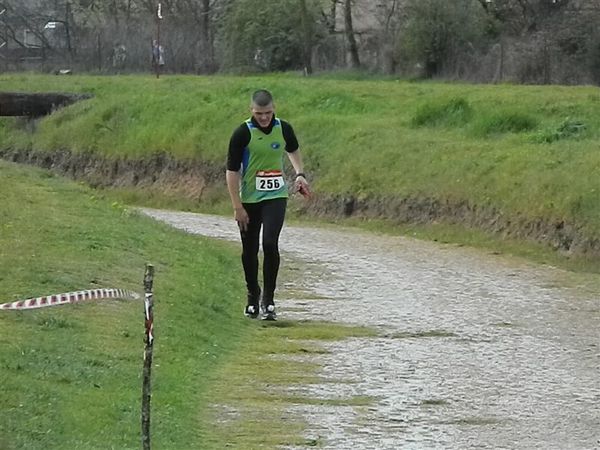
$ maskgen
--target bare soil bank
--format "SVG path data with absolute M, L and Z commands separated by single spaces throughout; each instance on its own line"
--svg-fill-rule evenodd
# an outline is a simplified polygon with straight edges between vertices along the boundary
M 350 195 L 321 194 L 313 197 L 303 208 L 304 212 L 325 218 L 358 217 L 386 219 L 397 223 L 414 224 L 448 223 L 495 233 L 502 236 L 539 242 L 570 255 L 580 255 L 592 258 L 600 258 L 600 238 L 587 235 L 580 225 L 550 218 L 538 218 L 533 220 L 524 216 L 507 215 L 495 208 L 473 204 L 467 200 L 454 202 L 430 198 L 370 197 L 360 198 Z M 0 157 L 10 161 L 42 167 L 73 179 L 87 182 L 93 187 L 151 188 L 199 201 L 209 192 L 221 189 L 225 196 L 224 177 L 224 165 L 203 162 L 196 160 L 176 160 L 164 152 L 141 160 L 121 159 L 108 159 L 93 153 L 73 153 L 69 151 L 46 152 L 31 150 L 0 149 Z

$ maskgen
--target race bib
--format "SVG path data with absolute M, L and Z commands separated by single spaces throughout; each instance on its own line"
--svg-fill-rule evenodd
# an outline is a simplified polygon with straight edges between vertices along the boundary
M 283 175 L 281 171 L 259 171 L 256 175 L 256 190 L 261 191 L 275 191 L 281 189 L 284 185 L 284 180 Z

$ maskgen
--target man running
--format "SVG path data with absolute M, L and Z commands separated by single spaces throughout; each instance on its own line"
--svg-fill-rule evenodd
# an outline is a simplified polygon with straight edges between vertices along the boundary
M 303 166 L 297 139 L 291 124 L 276 117 L 272 94 L 266 90 L 259 90 L 253 93 L 250 106 L 251 117 L 238 127 L 233 133 L 230 140 L 227 162 L 226 179 L 228 189 L 234 210 L 234 217 L 239 227 L 242 241 L 242 261 L 247 289 L 247 304 L 245 308 L 245 315 L 252 318 L 257 318 L 262 305 L 263 319 L 272 320 L 276 318 L 274 299 L 274 294 L 280 262 L 278 244 L 280 232 L 284 222 L 288 193 L 288 187 L 283 170 L 283 154 L 287 155 L 296 173 L 294 188 L 303 193 L 308 192 L 309 187 L 303 172 Z M 264 290 L 261 303 L 261 289 L 258 282 L 258 264 L 259 238 L 262 226 L 263 264 L 263 274 Z

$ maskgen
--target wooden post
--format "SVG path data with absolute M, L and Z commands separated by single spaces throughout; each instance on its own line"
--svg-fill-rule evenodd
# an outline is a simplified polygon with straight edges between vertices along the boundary
M 160 76 L 160 60 L 161 56 L 160 37 L 160 13 L 158 13 L 157 22 L 157 50 L 156 71 L 156 78 L 158 79 Z M 159 10 L 160 8 L 160 2 L 159 4 Z
M 141 418 L 143 450 L 150 450 L 150 412 L 151 390 L 151 378 L 152 356 L 154 336 L 153 323 L 153 288 L 154 266 L 147 263 L 144 278 L 144 287 L 145 295 L 144 302 L 145 324 L 145 336 L 144 341 L 145 343 L 143 369 L 142 402 Z
M 97 59 L 98 65 L 98 71 L 102 73 L 102 53 L 101 38 L 100 33 L 97 33 L 97 53 L 98 61 Z
M 155 64 L 156 74 L 156 78 L 158 79 L 160 75 L 160 71 L 161 65 L 160 66 L 161 57 L 163 57 L 161 50 L 160 39 L 160 23 L 163 17 L 162 14 L 162 5 L 159 1 L 157 8 L 157 13 L 156 17 L 157 25 L 157 52 Z

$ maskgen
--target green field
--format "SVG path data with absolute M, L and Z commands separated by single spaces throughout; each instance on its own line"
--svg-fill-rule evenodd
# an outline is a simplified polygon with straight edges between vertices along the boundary
M 541 218 L 567 222 L 582 229 L 589 236 L 600 239 L 600 150 L 600 91 L 594 87 L 529 86 L 422 83 L 389 80 L 357 81 L 322 77 L 306 78 L 293 75 L 276 75 L 260 77 L 211 77 L 177 76 L 156 79 L 149 76 L 96 77 L 92 76 L 61 77 L 28 75 L 2 75 L 0 81 L 3 90 L 90 92 L 96 97 L 53 114 L 38 124 L 36 133 L 28 132 L 9 118 L 0 120 L 0 147 L 97 152 L 110 157 L 143 158 L 151 153 L 166 152 L 180 159 L 193 158 L 222 165 L 231 130 L 247 117 L 249 96 L 255 88 L 266 87 L 274 91 L 279 115 L 291 121 L 297 131 L 316 190 L 322 194 L 351 195 L 357 198 L 428 198 L 453 202 L 467 201 L 480 207 L 490 207 L 509 217 L 516 216 L 533 222 Z
M 229 134 L 247 116 L 248 98 L 253 90 L 263 86 L 275 92 L 279 115 L 293 123 L 304 151 L 307 167 L 318 195 L 351 195 L 357 198 L 429 198 L 496 208 L 508 217 L 571 222 L 592 238 L 600 239 L 600 101 L 600 91 L 591 87 L 491 86 L 299 77 L 288 75 L 257 77 L 204 77 L 84 76 L 60 77 L 23 74 L 0 76 L 2 91 L 90 92 L 96 96 L 34 123 L 0 117 L 0 149 L 94 152 L 107 157 L 141 159 L 161 151 L 181 160 L 194 159 L 217 165 L 224 162 Z M 350 335 L 370 335 L 369 330 L 285 322 L 274 328 L 241 318 L 244 290 L 241 269 L 232 276 L 231 267 L 239 267 L 239 246 L 184 234 L 140 216 L 117 197 L 144 200 L 145 192 L 120 192 L 120 197 L 63 179 L 48 172 L 0 161 L 0 302 L 94 287 L 118 287 L 140 291 L 145 263 L 155 264 L 156 334 L 152 428 L 155 448 L 269 448 L 284 444 L 304 446 L 319 444 L 302 440 L 303 422 L 284 420 L 286 405 L 320 401 L 316 399 L 258 395 L 246 387 L 260 378 L 261 368 L 273 374 L 274 385 L 315 382 L 317 367 L 268 358 L 268 354 L 320 353 L 319 343 L 306 344 L 306 339 L 340 339 Z M 120 449 L 139 448 L 143 313 L 140 301 L 105 301 L 24 312 L 0 312 L 0 449 Z M 487 246 L 489 237 L 451 227 L 445 230 L 449 240 Z M 400 229 L 417 236 L 440 237 L 439 230 L 428 234 L 429 225 Z M 269 442 L 258 442 L 256 428 L 272 429 Z M 365 226 L 395 232 L 398 226 L 371 222 Z M 512 242 L 508 250 L 527 255 L 527 246 Z M 364 405 L 370 399 L 339 400 L 341 404 Z M 179 206 L 169 198 L 155 201 L 166 207 Z M 593 259 L 584 269 L 598 271 L 599 262 Z M 225 419 L 223 411 L 241 412 Z
M 235 300 L 242 291 L 239 279 L 230 277 L 228 268 L 237 258 L 231 246 L 185 235 L 155 223 L 101 197 L 87 188 L 61 180 L 39 170 L 23 169 L 0 162 L 0 188 L 3 193 L 0 244 L 0 302 L 49 294 L 99 287 L 120 287 L 140 291 L 145 262 L 153 262 L 156 267 L 155 297 L 156 301 L 155 391 L 153 401 L 156 408 L 153 418 L 155 442 L 159 448 L 187 448 L 187 443 L 199 440 L 198 417 L 207 387 L 206 374 L 210 374 L 220 354 L 226 354 L 248 335 L 247 323 L 241 320 Z M 0 448 L 105 448 L 139 448 L 139 400 L 141 396 L 141 359 L 143 347 L 143 305 L 134 301 L 106 301 L 20 312 L 0 312 L 0 376 L 3 386 L 0 392 Z M 217 287 L 213 282 L 216 277 L 222 280 Z
M 274 353 L 319 352 L 318 344 L 307 344 L 306 339 L 339 339 L 349 335 L 368 335 L 368 331 L 316 323 L 279 322 L 277 328 L 245 319 L 242 314 L 245 297 L 241 268 L 232 275 L 231 267 L 239 266 L 239 246 L 185 234 L 157 223 L 106 198 L 88 188 L 38 169 L 25 168 L 0 161 L 0 191 L 4 194 L 0 206 L 0 303 L 32 297 L 102 287 L 118 287 L 141 292 L 145 262 L 155 264 L 155 333 L 152 411 L 152 448 L 175 449 L 199 448 L 222 449 L 232 441 L 237 449 L 255 448 L 257 435 L 246 423 L 273 430 L 268 449 L 280 444 L 302 444 L 303 422 L 277 421 L 287 404 L 314 401 L 309 398 L 279 398 L 275 403 L 247 385 L 258 386 L 259 373 L 270 373 L 275 385 L 314 381 L 316 367 L 268 357 Z M 132 449 L 141 447 L 140 427 L 141 378 L 144 324 L 142 301 L 105 300 L 26 311 L 0 311 L 0 449 Z M 220 416 L 225 407 L 241 411 L 239 418 L 223 423 Z M 258 407 L 264 414 L 257 416 Z

